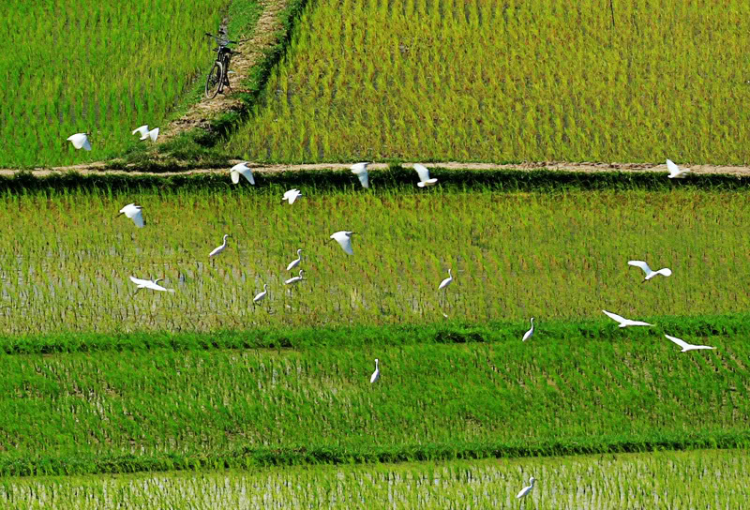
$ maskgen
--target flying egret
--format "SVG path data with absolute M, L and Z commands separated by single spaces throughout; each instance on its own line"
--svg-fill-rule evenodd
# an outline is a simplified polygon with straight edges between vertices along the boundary
M 293 189 L 286 191 L 283 196 L 282 201 L 287 201 L 290 205 L 294 203 L 294 202 L 298 197 L 302 196 L 302 193 L 297 189 Z
M 365 188 L 369 188 L 369 178 L 368 174 L 367 167 L 369 163 L 362 162 L 354 164 L 350 167 L 353 174 L 357 175 L 361 184 Z
M 298 258 L 289 263 L 289 264 L 285 270 L 290 271 L 299 265 L 301 261 L 301 249 L 298 249 L 297 252 Z
M 234 166 L 230 169 L 230 173 L 231 179 L 233 184 L 238 184 L 240 179 L 240 175 L 244 176 L 251 185 L 255 185 L 254 177 L 251 169 L 247 166 L 247 162 L 243 162 Z
M 643 283 L 659 275 L 667 277 L 671 276 L 672 272 L 670 268 L 663 268 L 656 271 L 651 270 L 647 263 L 643 261 L 629 261 L 628 265 L 640 268 L 645 272 L 645 277 Z
M 225 234 L 223 237 L 223 243 L 212 251 L 209 255 L 209 259 L 219 254 L 225 250 L 227 245 L 227 240 L 230 236 L 229 234 Z
M 448 270 L 449 277 L 440 282 L 438 290 L 441 290 L 445 288 L 451 284 L 453 280 L 453 279 L 450 267 Z
M 683 175 L 692 171 L 688 169 L 682 169 L 678 167 L 675 163 L 668 159 L 667 158 L 666 162 L 669 172 L 668 178 L 672 179 L 673 178 L 680 178 L 685 176 Z
M 534 477 L 530 477 L 529 481 L 530 485 L 525 487 L 520 491 L 516 497 L 518 499 L 524 498 L 525 497 L 530 493 L 534 486 L 535 481 L 536 481 Z
M 285 281 L 285 285 L 289 285 L 294 284 L 302 280 L 303 280 L 303 270 L 300 270 L 298 276 L 290 278 Z
M 261 301 L 266 298 L 267 293 L 267 289 L 268 285 L 264 283 L 264 287 L 263 285 L 264 290 L 256 295 L 253 299 L 254 304 Z
M 530 329 L 523 335 L 522 341 L 524 342 L 531 338 L 533 335 L 535 330 L 534 327 L 534 318 L 532 317 L 530 321 L 531 325 Z
M 137 285 L 136 293 L 141 289 L 148 289 L 156 291 L 169 292 L 175 292 L 174 289 L 167 289 L 162 286 L 158 285 L 158 282 L 164 280 L 161 278 L 154 280 L 146 280 L 140 279 L 130 276 L 130 280 Z
M 681 352 L 687 352 L 693 350 L 713 350 L 717 348 L 715 347 L 703 345 L 696 345 L 690 344 L 678 338 L 665 334 L 665 337 L 682 348 Z
M 139 140 L 146 140 L 150 138 L 154 143 L 157 140 L 160 130 L 159 128 L 154 128 L 153 130 L 149 130 L 148 125 L 144 125 L 139 127 L 132 131 L 133 136 L 137 133 L 141 135 Z
M 84 148 L 87 152 L 92 150 L 90 143 L 88 139 L 88 133 L 77 133 L 67 138 L 73 145 L 75 149 L 79 149 Z
M 653 325 L 642 321 L 636 321 L 628 319 L 614 313 L 603 310 L 601 311 L 615 321 L 619 323 L 619 328 L 624 328 L 630 326 L 651 326 Z
M 380 375 L 379 366 L 379 360 L 375 359 L 376 368 L 375 369 L 371 376 L 370 381 L 371 385 L 372 384 L 379 380 Z
M 353 251 L 351 241 L 351 236 L 355 233 L 350 231 L 340 231 L 336 232 L 330 236 L 330 239 L 337 241 L 345 252 L 350 255 L 353 255 Z
M 436 178 L 430 178 L 429 171 L 424 165 L 417 163 L 416 162 L 413 166 L 418 174 L 420 181 L 417 185 L 422 188 L 435 185 L 439 180 Z
M 144 227 L 145 223 L 142 213 L 142 207 L 133 203 L 131 203 L 123 207 L 119 212 L 118 216 L 125 214 L 125 216 L 133 221 L 136 226 L 140 228 Z

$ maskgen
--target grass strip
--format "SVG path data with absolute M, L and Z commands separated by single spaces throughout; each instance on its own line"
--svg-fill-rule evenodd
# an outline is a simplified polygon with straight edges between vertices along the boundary
M 356 177 L 347 170 L 314 170 L 271 173 L 259 173 L 255 176 L 256 186 L 232 186 L 228 173 L 172 175 L 81 174 L 74 172 L 36 176 L 28 172 L 20 172 L 12 176 L 0 176 L 0 193 L 20 194 L 37 192 L 46 193 L 79 191 L 95 193 L 105 191 L 113 193 L 192 191 L 216 191 L 261 192 L 267 189 L 298 187 L 312 188 L 315 193 L 334 192 L 361 188 Z M 430 173 L 439 179 L 441 192 L 495 191 L 500 192 L 552 192 L 586 190 L 618 190 L 668 191 L 675 189 L 693 189 L 723 191 L 746 191 L 750 186 L 750 178 L 725 175 L 691 175 L 679 181 L 669 180 L 662 174 L 650 172 L 612 172 L 592 173 L 539 170 L 451 170 L 436 168 Z M 396 165 L 386 170 L 372 170 L 371 175 L 372 188 L 367 192 L 376 194 L 415 190 L 416 176 L 413 170 Z
M 420 325 L 283 328 L 256 328 L 245 330 L 224 330 L 209 332 L 170 332 L 94 333 L 67 332 L 48 334 L 7 335 L 0 336 L 0 352 L 8 355 L 41 354 L 110 351 L 146 351 L 160 349 L 170 349 L 183 351 L 221 349 L 279 349 L 340 348 L 434 344 L 465 344 L 476 343 L 497 344 L 518 342 L 529 326 L 526 322 L 496 321 L 485 324 L 473 324 L 454 321 Z M 556 320 L 537 322 L 534 341 L 556 341 L 585 342 L 647 340 L 661 337 L 662 333 L 688 337 L 733 336 L 750 336 L 750 314 L 728 314 L 687 317 L 669 316 L 654 316 L 643 319 L 657 326 L 653 328 L 630 328 L 624 331 L 609 319 L 572 321 Z

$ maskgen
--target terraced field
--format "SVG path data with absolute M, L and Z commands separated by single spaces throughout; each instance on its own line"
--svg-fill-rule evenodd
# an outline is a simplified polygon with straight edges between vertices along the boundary
M 590 191 L 561 194 L 447 190 L 382 192 L 308 190 L 293 206 L 280 206 L 281 187 L 228 189 L 228 183 L 221 191 L 140 193 L 107 196 L 85 193 L 6 195 L 0 204 L 0 333 L 27 334 L 64 332 L 207 331 L 234 329 L 427 324 L 448 319 L 473 323 L 502 320 L 523 324 L 532 316 L 541 321 L 600 318 L 603 307 L 626 316 L 682 316 L 746 312 L 750 303 L 748 295 L 750 237 L 746 227 L 750 213 L 746 192 L 704 192 L 688 189 L 668 192 Z M 641 283 L 643 272 L 626 264 L 634 259 L 672 268 L 674 277 Z M 162 278 L 175 293 L 138 294 L 129 276 Z M 115 217 L 122 206 L 133 201 L 143 204 L 147 227 L 139 230 L 126 217 Z M 348 256 L 328 236 L 339 230 L 355 230 L 354 256 Z M 302 248 L 303 282 L 289 287 L 283 281 L 298 274 L 284 269 Z M 227 251 L 211 261 L 207 255 L 230 233 Z M 456 280 L 444 293 L 436 289 L 451 267 Z M 256 307 L 252 298 L 268 284 L 269 297 Z
M 527 507 L 552 510 L 612 510 L 626 508 L 741 508 L 750 496 L 746 473 L 750 469 L 747 451 L 698 451 L 689 453 L 665 453 L 488 461 L 345 467 L 292 468 L 183 474 L 156 474 L 116 477 L 5 479 L 0 486 L 0 502 L 7 509 L 50 508 L 74 508 L 82 510 L 105 508 L 175 508 L 233 510 L 239 508 L 322 508 L 345 509 L 361 506 L 369 508 L 519 508 L 514 496 L 531 474 L 539 479 L 527 502 Z
M 458 0 L 385 2 L 378 0 L 322 0 L 312 3 L 299 22 L 284 63 L 276 68 L 268 83 L 264 102 L 256 107 L 251 119 L 229 140 L 228 151 L 240 158 L 278 162 L 300 162 L 370 160 L 551 161 L 661 162 L 668 157 L 681 162 L 719 164 L 748 164 L 748 110 L 735 106 L 750 101 L 750 64 L 744 56 L 750 43 L 750 3 L 741 0 L 684 2 L 680 0 L 614 2 L 614 30 L 608 0 L 587 0 L 574 3 L 544 0 L 470 1 Z

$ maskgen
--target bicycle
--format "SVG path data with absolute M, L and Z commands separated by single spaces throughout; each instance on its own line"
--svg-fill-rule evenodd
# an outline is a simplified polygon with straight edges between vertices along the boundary
M 239 55 L 240 53 L 228 48 L 228 44 L 236 44 L 243 41 L 234 41 L 226 38 L 226 31 L 219 29 L 219 36 L 207 33 L 205 35 L 214 39 L 218 46 L 215 50 L 217 51 L 216 59 L 207 77 L 205 87 L 205 94 L 208 99 L 212 99 L 224 91 L 224 87 L 228 87 L 231 91 L 231 86 L 228 77 L 230 59 L 232 55 Z

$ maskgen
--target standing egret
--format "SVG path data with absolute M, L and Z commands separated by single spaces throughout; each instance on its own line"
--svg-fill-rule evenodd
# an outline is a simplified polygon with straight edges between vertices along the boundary
M 294 284 L 302 280 L 303 280 L 303 270 L 300 270 L 298 276 L 290 278 L 285 281 L 285 285 L 289 285 Z
M 372 374 L 370 379 L 370 383 L 373 384 L 377 381 L 378 381 L 380 376 L 379 365 L 379 360 L 375 358 L 375 363 L 376 365 L 375 370 Z
M 139 127 L 132 131 L 133 136 L 137 133 L 141 135 L 140 138 L 141 141 L 149 139 L 150 138 L 154 143 L 157 139 L 160 131 L 159 127 L 149 131 L 148 125 L 144 125 Z
M 247 162 L 243 162 L 231 167 L 230 172 L 231 180 L 233 184 L 238 184 L 240 179 L 240 175 L 244 176 L 251 185 L 255 185 L 254 177 L 251 169 L 247 166 Z
M 157 284 L 164 279 L 160 278 L 155 280 L 148 280 L 140 279 L 130 276 L 130 280 L 137 285 L 136 293 L 141 289 L 148 289 L 156 291 L 169 292 L 175 292 L 174 289 L 167 289 Z
M 123 207 L 119 212 L 118 216 L 125 214 L 126 217 L 132 220 L 137 227 L 141 228 L 145 226 L 145 222 L 143 218 L 142 211 L 142 207 L 133 203 L 131 203 Z
M 672 179 L 673 178 L 681 178 L 685 176 L 683 175 L 692 171 L 688 169 L 682 169 L 678 167 L 675 163 L 668 159 L 667 158 L 666 162 L 669 172 L 668 178 Z
M 330 236 L 330 239 L 337 241 L 345 252 L 350 255 L 353 255 L 353 250 L 351 242 L 351 236 L 355 233 L 350 231 L 340 231 L 336 232 Z
M 267 292 L 267 284 L 264 284 L 263 289 L 264 287 L 264 290 L 256 295 L 253 299 L 254 304 L 259 302 L 266 298 Z
M 369 163 L 362 162 L 354 164 L 350 167 L 353 174 L 357 175 L 361 184 L 365 188 L 369 188 L 369 178 L 368 174 L 367 167 Z
M 229 234 L 225 234 L 223 237 L 223 243 L 212 251 L 209 255 L 209 259 L 221 253 L 226 249 L 227 245 L 227 240 L 230 236 Z
M 77 133 L 67 138 L 73 145 L 75 149 L 79 149 L 84 148 L 87 152 L 92 150 L 88 137 L 88 133 Z
M 449 277 L 440 282 L 438 290 L 441 290 L 445 288 L 451 284 L 453 280 L 453 279 L 450 267 L 448 270 Z
M 430 178 L 429 171 L 424 165 L 417 163 L 416 162 L 413 166 L 418 174 L 420 181 L 417 185 L 422 188 L 435 185 L 439 180 L 436 178 Z
M 517 494 L 516 498 L 519 499 L 526 497 L 531 491 L 533 489 L 535 481 L 536 481 L 534 477 L 530 477 L 529 481 L 530 485 L 525 487 Z
M 531 327 L 530 328 L 523 336 L 522 341 L 524 342 L 531 338 L 533 335 L 535 330 L 534 325 L 534 320 L 533 316 L 530 320 Z
M 286 191 L 283 196 L 282 201 L 287 201 L 290 205 L 294 203 L 294 202 L 298 197 L 302 196 L 302 193 L 297 189 L 293 189 Z
M 653 325 L 642 321 L 636 321 L 625 318 L 614 313 L 609 312 L 603 309 L 602 312 L 612 319 L 619 323 L 619 327 L 624 328 L 630 326 L 651 326 Z
M 657 271 L 653 271 L 646 262 L 642 261 L 629 261 L 628 265 L 640 268 L 644 271 L 645 275 L 643 282 L 645 282 L 659 275 L 667 277 L 671 276 L 672 272 L 670 268 L 663 268 Z
M 682 348 L 681 352 L 687 352 L 693 350 L 713 350 L 717 348 L 715 347 L 703 345 L 696 345 L 690 344 L 678 338 L 665 334 L 665 337 Z
M 301 261 L 301 249 L 298 249 L 297 252 L 298 258 L 290 262 L 286 269 L 288 271 L 290 271 L 299 265 Z

